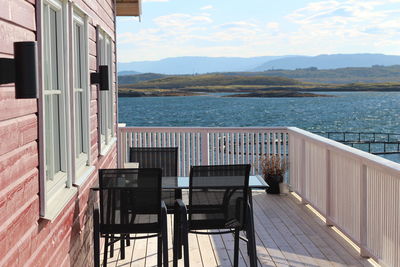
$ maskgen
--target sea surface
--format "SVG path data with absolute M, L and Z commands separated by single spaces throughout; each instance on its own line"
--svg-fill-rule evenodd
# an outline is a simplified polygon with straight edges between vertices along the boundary
M 129 126 L 179 126 L 184 127 L 193 126 L 216 127 L 252 127 L 294 126 L 311 131 L 340 131 L 400 133 L 400 92 L 317 92 L 331 95 L 335 97 L 269 98 L 238 98 L 222 97 L 227 94 L 214 94 L 203 96 L 161 97 L 137 97 L 119 97 L 119 122 L 125 123 Z

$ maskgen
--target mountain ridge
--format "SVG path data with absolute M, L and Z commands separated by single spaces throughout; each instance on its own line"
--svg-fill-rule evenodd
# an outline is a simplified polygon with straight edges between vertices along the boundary
M 320 69 L 331 69 L 351 67 L 370 67 L 376 65 L 388 66 L 400 64 L 400 56 L 394 55 L 360 53 L 358 54 L 338 54 L 311 56 L 301 56 L 293 55 L 275 56 L 253 57 L 248 58 L 238 57 L 182 57 L 166 58 L 161 60 L 124 63 L 118 63 L 119 74 L 128 73 L 133 71 L 143 73 L 155 73 L 172 75 L 183 74 L 200 74 L 220 72 L 238 72 L 251 71 L 249 72 L 281 69 L 290 70 L 309 68 L 314 67 Z

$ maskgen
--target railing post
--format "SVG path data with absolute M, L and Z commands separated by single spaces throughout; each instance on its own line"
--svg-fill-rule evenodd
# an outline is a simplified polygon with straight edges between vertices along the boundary
M 118 127 L 117 136 L 118 136 L 117 143 L 118 143 L 117 148 L 117 164 L 118 168 L 123 168 L 124 163 L 126 158 L 126 132 L 121 129 L 127 126 L 126 125 L 125 123 L 118 123 Z M 125 144 L 125 149 L 124 147 Z
M 301 166 L 304 168 L 301 168 L 301 186 L 300 184 L 301 192 L 302 204 L 308 204 L 308 203 L 305 198 L 306 196 L 306 168 L 309 166 L 306 166 L 307 161 L 306 160 L 306 143 L 305 139 L 301 139 L 301 144 L 302 158 L 301 162 L 302 162 Z
M 368 221 L 367 212 L 367 167 L 364 163 L 361 166 L 360 194 L 360 255 L 363 257 L 369 257 L 369 253 L 367 253 L 366 249 L 365 249 L 367 245 L 367 219 Z
M 207 132 L 201 132 L 201 164 L 204 165 L 209 165 L 209 133 Z
M 326 225 L 329 226 L 333 226 L 333 224 L 330 218 L 331 214 L 331 198 L 332 200 L 331 191 L 331 152 L 328 148 L 326 151 L 326 217 Z

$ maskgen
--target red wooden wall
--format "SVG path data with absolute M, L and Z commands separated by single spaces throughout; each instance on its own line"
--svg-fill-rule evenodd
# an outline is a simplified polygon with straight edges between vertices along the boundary
M 96 181 L 98 168 L 115 167 L 117 158 L 115 145 L 106 156 L 99 156 L 98 141 L 97 86 L 91 86 L 90 131 L 92 163 L 97 169 L 82 186 L 78 188 L 78 192 L 54 221 L 43 220 L 39 216 L 39 192 L 38 115 L 37 100 L 15 99 L 14 85 L 0 85 L 0 266 L 92 266 L 92 229 L 91 204 L 96 197 L 89 189 Z M 0 57 L 13 58 L 13 42 L 17 41 L 36 40 L 36 0 L 0 0 Z M 91 73 L 96 70 L 96 33 L 95 26 L 99 25 L 114 37 L 114 27 L 113 0 L 73 0 L 77 6 L 90 16 L 89 23 L 89 43 L 90 57 L 89 64 Z M 115 75 L 115 55 L 113 71 Z

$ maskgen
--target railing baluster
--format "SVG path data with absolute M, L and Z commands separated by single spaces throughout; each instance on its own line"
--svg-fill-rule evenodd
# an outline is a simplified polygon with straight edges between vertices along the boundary
M 278 137 L 278 153 L 279 157 L 282 157 L 282 137 L 281 133 L 277 133 Z
M 235 159 L 235 163 L 238 164 L 240 163 L 239 150 L 239 145 L 240 141 L 239 137 L 239 133 L 235 133 L 235 142 L 236 140 L 235 144 L 234 151 L 233 151 L 235 156 L 234 159 Z
M 226 160 L 226 164 L 229 164 L 230 162 L 229 148 L 230 146 L 230 137 L 229 133 L 225 133 L 225 151 L 224 149 L 225 153 L 226 157 L 225 156 Z
M 197 154 L 197 163 L 195 164 L 200 165 L 201 165 L 201 137 L 200 133 L 197 133 L 196 138 L 197 136 L 197 142 L 196 146 Z

